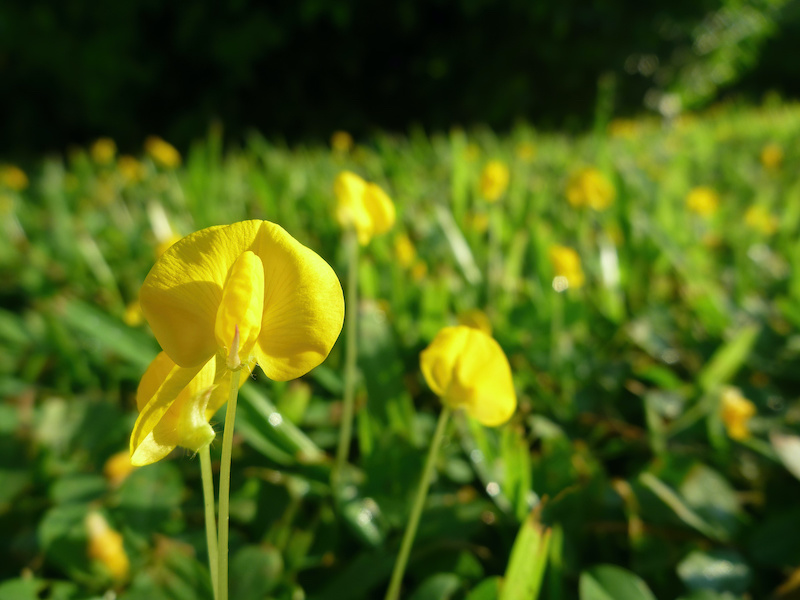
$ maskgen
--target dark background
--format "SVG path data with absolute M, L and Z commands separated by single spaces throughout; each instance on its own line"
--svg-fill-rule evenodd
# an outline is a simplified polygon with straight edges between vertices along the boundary
M 800 94 L 800 71 L 796 42 L 800 28 L 800 0 L 731 1 L 515 0 L 406 0 L 394 2 L 319 0 L 161 2 L 154 0 L 5 0 L 0 6 L 0 156 L 55 150 L 108 134 L 124 149 L 139 149 L 145 136 L 156 132 L 181 147 L 205 132 L 212 119 L 222 121 L 229 141 L 253 127 L 288 140 L 325 139 L 338 128 L 362 135 L 376 128 L 401 131 L 418 124 L 430 130 L 481 123 L 502 130 L 522 118 L 542 128 L 580 129 L 592 125 L 598 104 L 621 116 L 650 110 L 671 113 L 675 105 L 661 102 L 665 93 L 674 94 L 685 108 L 697 108 L 732 94 L 758 102 L 769 89 L 791 98 Z

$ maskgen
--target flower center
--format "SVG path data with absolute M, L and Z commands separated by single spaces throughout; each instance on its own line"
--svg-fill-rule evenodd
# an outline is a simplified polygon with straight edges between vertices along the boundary
M 252 351 L 260 332 L 264 305 L 264 271 L 261 259 L 251 251 L 247 251 L 240 255 L 230 269 L 227 280 L 222 291 L 222 298 L 217 312 L 215 324 L 215 335 L 218 346 L 228 356 L 227 365 L 231 370 L 241 368 L 243 362 L 249 362 Z

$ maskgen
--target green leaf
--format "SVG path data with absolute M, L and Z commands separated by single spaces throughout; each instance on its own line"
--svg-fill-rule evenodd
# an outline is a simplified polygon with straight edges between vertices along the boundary
M 485 579 L 481 582 L 466 596 L 465 600 L 498 600 L 502 583 L 502 578 L 496 576 Z
M 454 597 L 462 585 L 461 579 L 456 575 L 452 573 L 438 573 L 426 579 L 415 591 L 409 598 L 409 600 L 447 600 Z
M 698 375 L 698 381 L 702 390 L 707 392 L 729 381 L 740 369 L 749 355 L 760 331 L 760 327 L 756 325 L 751 325 L 742 328 L 735 334 L 733 338 L 717 349 L 708 362 Z
M 527 519 L 523 522 L 513 546 L 510 557 L 500 595 L 500 600 L 535 600 L 538 596 L 548 558 L 548 552 L 551 530 L 541 524 L 538 520 L 538 514 L 532 510 Z
M 245 546 L 234 555 L 230 563 L 230 597 L 243 600 L 261 600 L 275 588 L 282 574 L 283 568 L 283 561 L 281 553 L 272 546 Z
M 600 565 L 581 573 L 579 584 L 580 600 L 657 600 L 643 580 L 636 575 L 625 569 L 614 565 Z

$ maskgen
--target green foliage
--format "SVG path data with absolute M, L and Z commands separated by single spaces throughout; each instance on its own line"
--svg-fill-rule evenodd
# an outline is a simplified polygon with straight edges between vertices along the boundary
M 252 218 L 272 219 L 328 260 L 343 279 L 346 259 L 333 215 L 332 179 L 345 167 L 381 183 L 397 203 L 397 227 L 362 250 L 356 426 L 346 484 L 334 493 L 329 482 L 341 411 L 343 343 L 339 342 L 326 362 L 300 381 L 277 384 L 257 374 L 242 388 L 235 443 L 231 506 L 231 570 L 235 598 L 380 599 L 387 584 L 440 405 L 419 374 L 419 353 L 439 330 L 472 309 L 483 310 L 511 364 L 520 407 L 508 425 L 489 430 L 456 413 L 445 437 L 403 585 L 403 597 L 485 600 L 537 597 L 558 600 L 621 598 L 733 599 L 766 597 L 783 584 L 800 559 L 798 490 L 798 379 L 800 308 L 800 185 L 796 181 L 800 108 L 780 105 L 761 108 L 726 107 L 664 123 L 614 120 L 586 137 L 546 134 L 521 126 L 502 138 L 485 129 L 431 136 L 415 130 L 408 139 L 383 134 L 349 152 L 274 143 L 255 134 L 241 147 L 223 151 L 219 129 L 193 146 L 179 169 L 167 170 L 141 156 L 141 178 L 124 174 L 120 158 L 103 164 L 82 149 L 34 165 L 28 189 L 0 188 L 0 501 L 0 598 L 86 600 L 114 593 L 123 600 L 209 598 L 199 460 L 180 449 L 168 460 L 127 473 L 125 461 L 138 381 L 158 347 L 136 311 L 137 292 L 161 245 L 204 226 Z M 573 207 L 564 198 L 571 172 L 595 165 L 612 181 L 617 198 L 605 212 Z M 131 574 L 116 579 L 106 564 L 89 555 L 88 515 L 97 513 L 121 536 Z M 580 258 L 586 284 L 557 292 L 549 251 L 556 244 L 574 247 Z M 495 157 L 509 164 L 510 188 L 498 204 L 487 205 L 477 192 L 481 167 Z M 736 436 L 724 395 L 735 386 L 757 411 Z M 706 218 L 686 208 L 687 192 L 704 184 L 721 196 L 716 212 Z M 768 143 L 782 147 L 782 162 L 760 158 Z M 413 257 L 395 252 L 400 235 L 411 241 Z M 777 218 L 754 221 L 752 205 Z M 211 421 L 219 432 L 222 413 Z

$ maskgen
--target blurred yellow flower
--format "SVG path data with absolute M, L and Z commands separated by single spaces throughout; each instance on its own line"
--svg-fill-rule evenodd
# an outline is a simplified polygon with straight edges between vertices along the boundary
M 531 162 L 535 158 L 536 154 L 536 146 L 531 142 L 526 141 L 524 142 L 520 142 L 516 147 L 515 151 L 517 158 L 524 162 Z
M 784 153 L 782 147 L 776 143 L 769 143 L 763 147 L 760 156 L 760 160 L 763 167 L 767 170 L 772 171 L 776 171 L 781 167 L 784 157 Z
M 150 157 L 159 165 L 165 168 L 170 169 L 175 168 L 181 164 L 181 157 L 176 148 L 158 136 L 149 136 L 145 141 L 145 150 Z
M 492 160 L 487 163 L 482 171 L 479 184 L 481 195 L 489 202 L 496 202 L 505 192 L 508 186 L 509 180 L 509 169 L 504 163 L 498 160 Z
M 94 162 L 101 165 L 106 165 L 111 163 L 116 155 L 117 149 L 116 145 L 113 139 L 106 137 L 102 137 L 93 142 L 90 148 L 90 153 Z
M 507 422 L 516 408 L 516 398 L 510 366 L 502 349 L 494 339 L 482 331 L 468 326 L 457 326 L 443 328 L 420 356 L 421 369 L 427 383 L 446 405 L 453 409 L 463 409 L 482 424 L 488 426 L 497 426 Z
M 27 188 L 29 184 L 28 178 L 24 171 L 15 165 L 0 165 L 0 185 L 5 187 L 14 191 L 21 191 Z
M 748 208 L 745 214 L 745 222 L 748 227 L 765 235 L 772 235 L 777 231 L 779 223 L 778 218 L 769 211 L 765 206 L 754 204 Z
M 413 243 L 405 233 L 400 233 L 395 237 L 394 246 L 395 256 L 402 267 L 407 268 L 412 266 L 415 260 L 417 255 L 415 247 Z
M 424 279 L 428 272 L 428 268 L 426 263 L 418 259 L 414 264 L 411 270 L 411 275 L 413 280 L 418 282 Z
M 472 213 L 467 213 L 466 218 L 466 222 L 467 226 L 478 233 L 484 233 L 488 230 L 489 224 L 489 215 L 485 212 L 474 212 Z
M 598 211 L 604 210 L 612 204 L 616 196 L 616 191 L 610 180 L 600 171 L 593 167 L 585 167 L 573 173 L 569 178 L 566 189 L 566 197 L 572 207 L 582 207 L 587 206 Z
M 462 312 L 458 316 L 458 324 L 477 329 L 490 336 L 492 335 L 492 328 L 490 320 L 484 311 L 476 308 Z
M 129 155 L 121 155 L 117 162 L 117 168 L 125 183 L 128 184 L 136 183 L 143 180 L 145 175 L 145 169 L 143 164 L 137 159 Z
M 343 171 L 337 177 L 334 183 L 334 192 L 337 202 L 335 214 L 339 224 L 343 229 L 356 231 L 360 245 L 366 245 L 374 236 L 387 232 L 394 224 L 396 216 L 394 204 L 386 193 L 376 184 L 364 180 L 359 176 L 349 171 Z
M 103 471 L 104 475 L 111 485 L 115 487 L 122 483 L 136 467 L 131 463 L 130 454 L 126 449 L 116 453 L 107 459 L 104 465 Z
M 710 217 L 717 211 L 720 201 L 719 196 L 716 191 L 709 187 L 705 186 L 699 186 L 691 189 L 686 198 L 686 205 L 689 210 L 703 217 Z
M 744 440 L 750 437 L 749 421 L 757 412 L 754 404 L 743 396 L 738 388 L 732 387 L 726 387 L 723 391 L 721 397 L 721 417 L 724 424 L 730 437 L 735 440 Z
M 350 133 L 340 130 L 333 133 L 330 141 L 332 149 L 336 152 L 343 153 L 349 152 L 354 147 L 354 140 Z
M 549 257 L 555 273 L 556 279 L 553 283 L 554 288 L 558 291 L 562 291 L 569 287 L 577 289 L 583 286 L 585 282 L 585 277 L 582 268 L 580 258 L 576 251 L 572 248 L 560 245 L 552 245 L 549 250 Z
M 123 317 L 123 321 L 130 327 L 136 327 L 140 325 L 144 322 L 144 317 L 142 313 L 140 304 L 138 300 L 134 300 L 127 305 Z
M 321 257 L 294 239 L 276 223 L 254 220 L 200 230 L 178 241 L 158 259 L 145 280 L 139 295 L 143 313 L 164 352 L 158 355 L 143 376 L 137 394 L 138 417 L 131 438 L 131 462 L 137 466 L 159 461 L 178 445 L 196 451 L 212 441 L 215 435 L 207 420 L 226 400 L 233 370 L 243 369 L 247 374 L 257 363 L 268 377 L 279 382 L 297 378 L 321 363 L 328 355 L 342 328 L 344 313 L 343 291 L 333 270 Z
M 611 121 L 608 126 L 608 132 L 611 137 L 619 138 L 632 139 L 636 137 L 640 130 L 640 125 L 635 119 L 618 118 Z
M 116 582 L 123 582 L 128 578 L 130 570 L 130 562 L 125 550 L 121 534 L 110 527 L 104 517 L 99 512 L 90 512 L 86 518 L 86 526 L 88 533 L 88 546 L 87 553 L 90 559 L 97 561 L 105 567 Z

